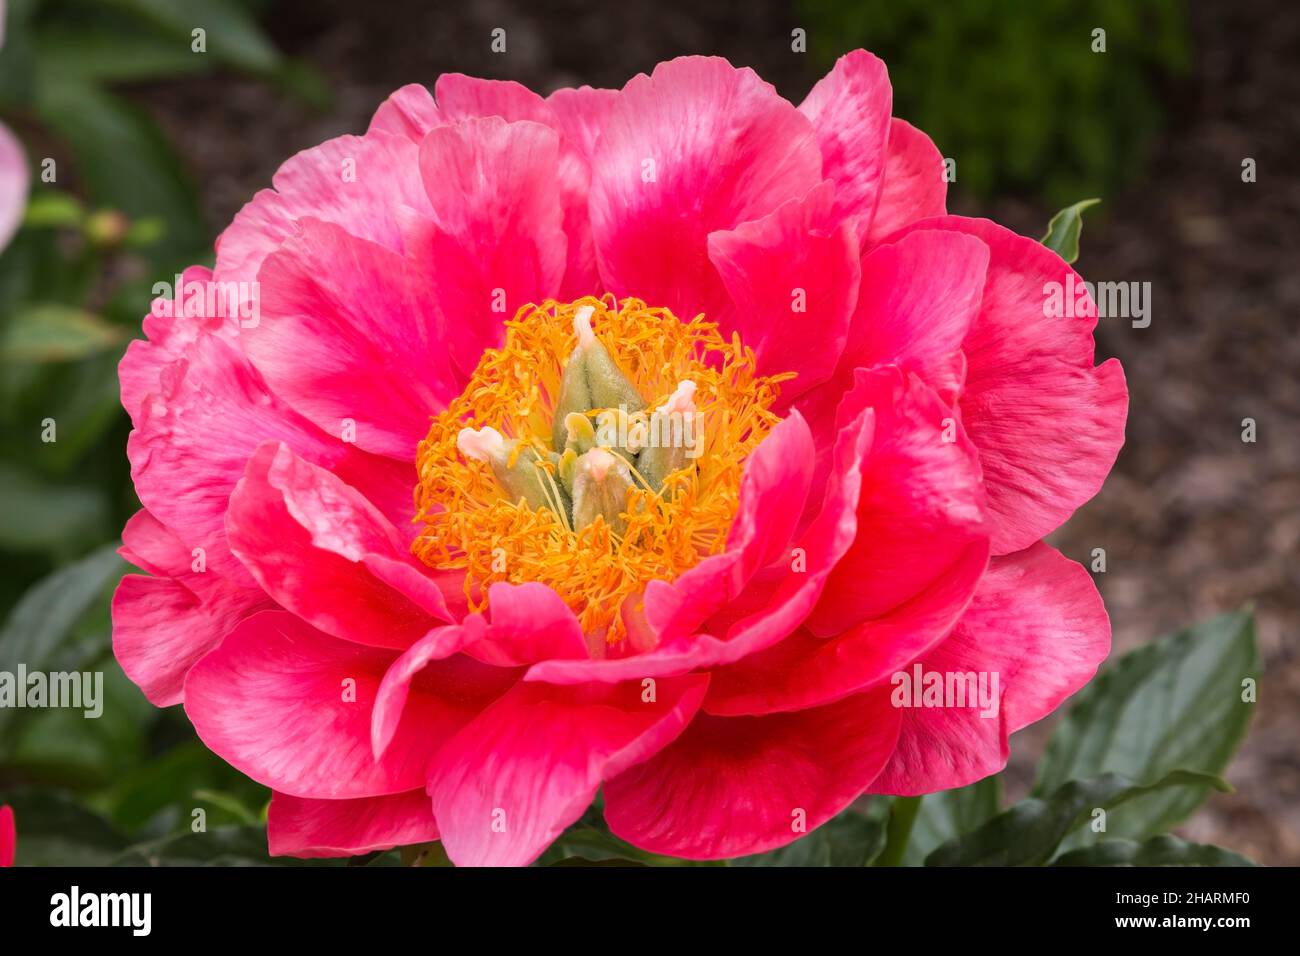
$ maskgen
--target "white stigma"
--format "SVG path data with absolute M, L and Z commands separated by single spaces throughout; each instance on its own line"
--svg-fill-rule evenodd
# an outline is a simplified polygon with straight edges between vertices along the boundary
M 458 434 L 457 449 L 467 458 L 489 463 L 494 457 L 499 457 L 504 454 L 504 437 L 495 429 L 489 426 L 481 429 L 463 428 Z
M 678 385 L 662 407 L 657 411 L 665 413 L 689 414 L 695 412 L 695 406 L 693 398 L 697 388 L 696 384 L 690 380 L 682 380 Z
M 584 455 L 584 466 L 589 475 L 597 482 L 603 481 L 611 468 L 618 464 L 615 456 L 602 448 L 597 447 L 592 449 Z
M 575 313 L 573 323 L 574 331 L 578 338 L 578 348 L 585 348 L 595 341 L 595 337 L 590 320 L 595 311 L 594 307 L 588 305 L 578 308 Z

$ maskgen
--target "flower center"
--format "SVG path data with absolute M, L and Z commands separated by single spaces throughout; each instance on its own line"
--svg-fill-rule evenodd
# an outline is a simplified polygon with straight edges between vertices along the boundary
M 506 326 L 505 345 L 485 352 L 462 394 L 435 418 L 417 453 L 416 522 L 424 525 L 411 550 L 430 567 L 465 571 L 465 590 L 471 609 L 486 607 L 488 585 L 498 581 L 547 583 L 567 603 L 596 647 L 625 639 L 645 582 L 672 579 L 708 556 L 722 551 L 737 507 L 743 461 L 781 419 L 770 410 L 787 375 L 758 376 L 753 353 L 734 336 L 728 341 L 702 315 L 687 321 L 631 298 L 618 302 L 608 297 L 524 307 Z

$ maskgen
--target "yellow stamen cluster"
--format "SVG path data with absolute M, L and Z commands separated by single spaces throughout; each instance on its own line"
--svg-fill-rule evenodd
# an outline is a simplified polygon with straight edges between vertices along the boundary
M 652 579 L 671 580 L 709 555 L 721 552 L 737 508 L 743 461 L 781 419 L 770 410 L 787 375 L 757 375 L 754 354 L 734 336 L 728 341 L 702 315 L 688 321 L 629 297 L 618 304 L 610 295 L 563 304 L 550 301 L 525 307 L 506 324 L 505 345 L 485 352 L 464 392 L 435 418 L 417 453 L 416 522 L 424 525 L 411 550 L 430 567 L 466 571 L 466 594 L 473 609 L 486 607 L 486 587 L 493 582 L 542 582 L 552 587 L 575 612 L 590 640 L 615 642 L 627 635 L 621 608 Z M 593 306 L 592 327 L 652 410 L 666 402 L 682 379 L 696 382 L 695 403 L 705 435 L 702 455 L 668 476 L 658 494 L 637 479 L 628 493 L 624 534 L 617 534 L 601 518 L 575 532 L 567 514 L 508 500 L 487 463 L 465 458 L 456 447 L 461 428 L 490 426 L 519 441 L 516 452 L 534 447 L 559 486 L 550 461 L 552 419 L 565 360 L 575 347 L 574 314 L 580 306 Z

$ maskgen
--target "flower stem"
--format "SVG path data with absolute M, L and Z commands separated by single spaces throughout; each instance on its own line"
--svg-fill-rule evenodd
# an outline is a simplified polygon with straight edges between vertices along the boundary
M 886 846 L 873 865 L 878 866 L 900 866 L 920 807 L 922 796 L 914 797 L 899 797 L 895 799 L 891 808 L 886 831 Z

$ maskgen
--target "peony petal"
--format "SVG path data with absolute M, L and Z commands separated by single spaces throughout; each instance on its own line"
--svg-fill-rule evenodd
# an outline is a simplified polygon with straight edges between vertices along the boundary
M 960 428 L 951 410 L 915 376 L 906 376 L 893 365 L 872 371 L 858 370 L 856 387 L 845 398 L 838 413 L 842 420 L 851 420 L 868 407 L 875 412 L 875 437 L 862 468 L 862 486 L 857 502 L 857 539 L 831 572 L 821 600 L 807 623 L 811 632 L 829 638 L 904 604 L 939 579 L 955 573 L 968 560 L 982 567 L 988 552 L 988 528 L 977 452 Z
M 739 333 L 746 346 L 755 350 L 760 373 L 797 372 L 797 378 L 782 385 L 781 399 L 784 404 L 830 376 L 843 352 L 861 278 L 857 241 L 849 224 L 829 229 L 833 187 L 828 180 L 800 200 L 791 200 L 766 217 L 740 225 L 735 230 L 713 232 L 708 238 L 709 255 L 731 298 L 732 310 L 719 317 L 722 334 Z
M 327 436 L 268 393 L 265 383 L 235 348 L 215 335 L 197 337 L 182 356 L 163 369 L 159 377 L 159 391 L 145 398 L 127 446 L 135 489 L 142 503 L 185 543 L 205 550 L 207 566 L 235 583 L 254 588 L 255 582 L 229 550 L 223 522 L 229 496 L 251 452 L 266 439 L 283 440 L 304 457 L 338 471 L 367 493 L 393 479 L 390 470 L 370 467 L 375 459 Z M 389 497 L 385 486 L 380 497 Z
M 123 558 L 154 576 L 180 579 L 196 595 L 205 596 L 211 591 L 226 584 L 222 578 L 206 569 L 206 563 L 196 549 L 190 549 L 169 529 L 146 509 L 140 509 L 127 522 L 122 533 L 123 545 L 117 550 Z
M 921 658 L 922 673 L 985 675 L 985 690 L 997 692 L 997 706 L 983 710 L 980 704 L 931 708 L 905 707 L 898 749 L 872 790 L 877 792 L 912 795 L 963 786 L 1003 769 L 1008 756 L 1007 735 L 1049 714 L 1092 677 L 1110 649 L 1110 622 L 1088 571 L 1039 542 L 1022 552 L 993 559 L 967 612 L 949 637 Z M 900 700 L 907 700 L 901 677 L 893 681 Z
M 15 818 L 12 808 L 8 805 L 0 805 L 0 868 L 12 867 L 15 859 L 17 842 Z
M 873 440 L 875 417 L 873 409 L 863 408 L 841 424 L 833 449 L 833 475 L 822 493 L 820 510 L 800 535 L 793 550 L 768 566 L 756 579 L 762 581 L 761 587 L 750 588 L 706 622 L 706 629 L 727 634 L 729 651 L 716 662 L 729 664 L 770 646 L 794 632 L 814 611 L 830 576 L 852 546 L 859 529 L 856 511 L 863 481 L 862 463 Z
M 119 364 L 121 402 L 134 424 L 139 425 L 145 398 L 162 390 L 161 377 L 168 366 L 184 356 L 190 345 L 202 335 L 217 335 L 232 344 L 237 343 L 240 301 L 212 282 L 212 272 L 204 267 L 192 266 L 180 273 L 179 287 L 171 290 L 172 295 L 156 298 L 142 324 L 148 340 L 132 341 Z M 243 322 L 252 320 L 250 312 Z
M 561 132 L 589 162 L 595 154 L 597 141 L 617 101 L 619 94 L 618 90 L 597 88 L 585 86 L 574 88 L 560 88 L 549 95 L 546 100 L 553 112 Z
M 914 376 L 906 380 L 895 367 L 858 371 L 858 386 L 846 399 L 839 413 L 845 419 L 869 410 L 876 416 L 875 438 L 862 463 L 862 481 L 856 507 L 856 535 L 852 545 L 833 568 L 817 605 L 802 628 L 786 639 L 719 671 L 705 706 L 707 712 L 725 715 L 759 714 L 821 705 L 876 684 L 942 640 L 964 611 L 987 565 L 989 548 L 983 494 L 975 452 L 954 421 L 953 442 L 944 441 L 944 422 L 952 412 Z
M 955 399 L 962 382 L 947 381 L 948 357 L 959 350 L 977 317 L 988 266 L 989 251 L 978 239 L 952 232 L 917 231 L 896 242 L 878 246 L 862 262 L 862 289 L 852 321 L 849 343 L 840 361 L 840 375 L 846 374 L 845 389 L 853 387 L 853 369 L 891 363 L 916 373 L 947 400 Z
M 892 100 L 892 91 L 884 63 L 867 51 L 855 50 L 839 58 L 831 71 L 813 87 L 799 109 L 812 123 L 823 159 L 823 174 L 836 184 L 835 208 L 836 218 L 850 218 L 859 240 L 866 235 L 880 199 L 885 172 Z
M 856 369 L 891 364 L 916 373 L 951 404 L 958 400 L 965 368 L 959 350 L 978 313 L 988 260 L 987 248 L 974 237 L 934 230 L 913 232 L 896 241 L 877 246 L 862 261 L 861 289 L 844 349 L 831 379 L 803 396 L 797 404 L 813 424 L 820 449 L 827 450 L 836 411 L 845 394 L 854 387 Z
M 137 489 L 186 540 L 205 549 L 216 548 L 214 567 L 250 587 L 253 582 L 225 550 L 222 519 L 229 491 L 240 476 L 248 454 L 265 437 L 289 438 L 299 452 L 318 462 L 327 462 L 405 529 L 411 512 L 409 465 L 358 452 L 354 446 L 327 437 L 273 396 L 241 351 L 240 334 L 261 321 L 259 314 L 243 314 L 235 292 L 212 281 L 209 270 L 193 266 L 182 273 L 171 295 L 157 298 L 143 324 L 149 341 L 132 342 L 119 366 L 123 404 L 137 429 L 127 448 L 137 474 L 146 476 L 150 485 Z M 230 414 L 221 411 L 231 401 L 244 405 Z M 172 443 L 185 452 L 173 459 Z
M 660 680 L 647 689 L 640 683 L 567 687 L 522 682 L 482 713 L 440 751 L 430 767 L 428 788 L 444 846 L 452 861 L 461 866 L 529 864 L 590 805 L 601 782 L 652 756 L 681 733 L 696 711 L 707 684 L 706 675 Z
M 445 123 L 428 89 L 419 84 L 408 84 L 393 92 L 377 109 L 367 130 L 367 136 L 374 132 L 381 132 L 404 138 L 417 145 L 429 130 Z
M 300 221 L 296 236 L 267 258 L 259 274 L 262 292 L 261 323 L 241 335 L 245 350 L 275 393 L 329 434 L 344 436 L 355 431 L 355 445 L 363 450 L 413 462 L 418 442 L 427 434 L 429 417 L 460 391 L 460 379 L 452 372 L 431 305 L 418 291 L 407 263 L 398 254 L 320 220 L 307 219 Z
M 890 122 L 887 154 L 879 202 L 865 242 L 872 245 L 916 220 L 945 215 L 947 184 L 944 174 L 943 157 L 927 135 L 901 119 L 893 118 Z
M 126 674 L 157 707 L 169 706 L 182 702 L 185 678 L 191 667 L 225 637 L 239 622 L 261 610 L 271 609 L 276 605 L 261 592 L 225 582 L 208 587 L 206 599 L 201 599 L 179 580 L 130 574 L 123 576 L 114 593 L 111 609 L 114 654 Z M 222 581 L 213 571 L 209 574 L 216 580 Z
M 703 560 L 670 583 L 652 581 L 645 592 L 645 611 L 648 622 L 666 644 L 691 633 L 709 616 L 735 598 L 758 570 L 785 554 L 805 502 L 810 481 L 813 449 L 809 428 L 797 411 L 778 425 L 757 447 L 746 462 L 739 499 L 740 503 L 728 535 L 726 552 Z
M 237 624 L 222 643 L 192 667 L 185 681 L 185 709 L 203 743 L 232 765 L 261 784 L 295 796 L 331 799 L 377 796 L 409 790 L 423 783 L 428 758 L 439 741 L 430 737 L 430 728 L 446 727 L 445 709 L 428 695 L 413 695 L 382 759 L 373 757 L 370 740 L 371 712 L 383 677 L 396 653 L 329 637 L 287 612 L 267 610 Z
M 612 833 L 644 850 L 690 859 L 717 859 L 761 852 L 785 845 L 832 818 L 870 786 L 894 750 L 900 719 L 884 693 L 870 691 L 821 708 L 759 717 L 723 718 L 698 715 L 684 733 L 656 756 L 609 781 L 605 787 L 605 817 Z
M 524 121 L 538 122 L 553 128 L 558 126 L 557 118 L 544 98 L 516 81 L 477 78 L 458 73 L 444 73 L 439 76 L 435 85 L 435 98 L 442 116 L 449 122 L 475 118 L 497 116 L 509 122 Z
M 29 187 L 29 175 L 26 156 L 21 144 L 4 125 L 0 123 L 0 251 L 7 246 L 21 223 L 26 206 Z
M 558 166 L 558 194 L 563 213 L 563 228 L 567 238 L 567 261 L 560 298 L 573 299 L 600 291 L 587 208 L 589 176 L 588 162 L 599 127 L 600 116 L 608 109 L 609 102 L 601 94 L 616 95 L 614 90 L 561 90 L 546 100 L 514 81 L 483 80 L 456 74 L 444 74 L 437 83 L 438 108 L 423 86 L 404 87 L 383 106 L 371 126 L 396 130 L 419 143 L 430 129 L 454 121 L 495 115 L 511 122 L 526 120 L 548 125 L 562 135 Z
M 270 855 L 309 858 L 352 856 L 437 840 L 438 834 L 426 792 L 420 788 L 384 796 L 329 800 L 305 799 L 278 792 L 273 793 L 267 817 L 268 847 Z
M 370 726 L 371 747 L 377 758 L 382 757 L 394 743 L 402 729 L 409 709 L 425 714 L 422 731 L 435 750 L 485 706 L 511 686 L 517 677 L 516 671 L 484 665 L 459 653 L 482 639 L 485 629 L 482 616 L 470 615 L 461 624 L 435 628 L 405 651 L 386 671 L 377 693 Z M 428 714 L 436 715 L 436 721 L 429 721 Z
M 671 309 L 681 317 L 719 314 L 727 304 L 726 293 L 708 258 L 707 235 L 768 215 L 788 201 L 800 199 L 822 180 L 821 159 L 809 121 L 749 69 L 736 69 L 722 58 L 684 57 L 657 65 L 652 76 L 638 75 L 627 83 L 606 120 L 592 166 L 591 221 L 601 275 L 607 288 L 619 296 L 632 295 Z
M 833 638 L 818 637 L 802 627 L 781 641 L 714 672 L 704 711 L 722 716 L 760 715 L 824 705 L 887 680 L 891 675 L 943 640 L 965 609 L 987 565 L 987 555 L 967 557 L 949 576 L 940 578 L 912 600 Z
M 491 623 L 482 639 L 466 648 L 466 653 L 478 660 L 500 667 L 514 667 L 548 660 L 587 659 L 588 646 L 577 618 L 556 592 L 546 585 L 534 582 L 517 585 L 497 581 L 488 588 Z
M 409 555 L 404 538 L 362 495 L 332 474 L 297 457 L 282 443 L 266 442 L 249 459 L 246 472 L 231 496 L 225 523 L 231 548 L 266 592 L 305 621 L 332 636 L 377 647 L 405 649 L 437 623 L 453 620 L 437 584 L 419 573 L 419 564 Z M 392 566 L 405 566 L 411 573 L 402 575 Z
M 1123 443 L 1128 398 L 1122 369 L 1115 359 L 1093 368 L 1095 307 L 1080 300 L 1081 310 L 1092 314 L 1057 318 L 1047 316 L 1051 288 L 1084 288 L 1080 277 L 1050 249 L 986 220 L 951 216 L 917 222 L 909 230 L 949 229 L 973 235 L 989 247 L 990 259 L 980 312 L 962 346 L 967 359 L 966 386 L 959 406 L 964 427 L 979 451 L 994 525 L 994 554 L 1021 550 L 1057 528 L 1100 488 Z
M 597 293 L 599 280 L 589 222 L 588 202 L 592 129 L 589 124 L 594 118 L 586 115 L 590 98 L 575 91 L 560 91 L 574 94 L 584 106 L 577 107 L 570 101 L 566 103 L 567 111 L 563 118 L 554 107 L 555 96 L 546 100 L 515 81 L 484 80 L 457 74 L 443 74 L 437 82 L 437 97 L 444 114 L 454 120 L 496 116 L 510 122 L 527 121 L 541 123 L 561 134 L 556 175 L 559 202 L 563 212 L 563 230 L 567 238 L 567 253 L 560 298 L 570 300 Z M 582 137 L 582 141 L 568 139 L 570 132 Z M 580 117 L 573 117 L 575 110 L 582 110 Z M 590 94 L 598 92 L 583 88 Z
M 182 701 L 184 677 L 191 666 L 224 638 L 235 624 L 258 611 L 274 608 L 275 604 L 260 588 L 245 588 L 208 569 L 200 549 L 190 549 L 155 517 L 143 508 L 126 523 L 120 555 L 153 576 L 124 575 L 114 594 L 112 609 L 114 653 L 126 674 L 156 706 L 169 706 Z
M 557 295 L 565 270 L 568 243 L 563 226 L 563 210 L 557 190 L 560 167 L 559 138 L 553 129 L 535 122 L 510 122 L 494 115 L 432 130 L 420 146 L 420 166 L 433 215 L 407 224 L 407 241 L 413 257 L 430 271 L 427 280 L 442 316 L 440 348 L 446 349 L 461 372 L 468 375 L 476 365 L 484 348 L 496 346 L 503 340 L 503 323 L 523 305 Z
M 295 234 L 298 223 L 308 218 L 332 224 L 355 238 L 372 242 L 400 255 L 403 249 L 398 213 L 405 206 L 426 214 L 429 208 L 419 174 L 416 145 L 407 135 L 375 129 L 364 137 L 341 136 L 299 153 L 281 165 L 272 180 L 274 188 L 259 191 L 218 238 L 215 277 L 220 282 L 254 283 L 266 258 Z

